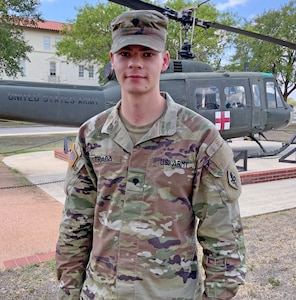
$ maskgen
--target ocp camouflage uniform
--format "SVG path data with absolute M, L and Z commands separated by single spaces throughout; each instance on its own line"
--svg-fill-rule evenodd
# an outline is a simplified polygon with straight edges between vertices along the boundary
M 134 146 L 118 114 L 118 105 L 98 115 L 87 122 L 81 127 L 72 153 L 73 157 L 72 167 L 68 169 L 65 186 L 67 195 L 57 248 L 57 268 L 60 284 L 59 299 L 154 299 L 200 299 L 199 272 L 196 237 L 204 249 L 203 262 L 206 278 L 204 284 L 206 299 L 231 299 L 236 293 L 239 285 L 244 283 L 245 267 L 245 251 L 238 202 L 241 189 L 239 176 L 233 161 L 231 151 L 211 122 L 192 111 L 175 103 L 167 94 L 167 110 L 144 137 Z

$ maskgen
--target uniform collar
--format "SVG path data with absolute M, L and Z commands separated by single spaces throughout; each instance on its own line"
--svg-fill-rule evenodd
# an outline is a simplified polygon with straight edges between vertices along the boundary
M 166 100 L 167 107 L 165 112 L 154 124 L 148 132 L 140 141 L 141 142 L 155 138 L 161 136 L 170 136 L 176 133 L 177 121 L 177 115 L 180 108 L 178 104 L 174 102 L 170 95 L 167 93 L 161 93 Z M 119 116 L 118 110 L 121 104 L 120 100 L 113 108 L 107 118 L 104 124 L 102 129 L 102 133 L 106 133 L 119 144 L 128 150 L 132 148 L 133 146 L 131 139 L 127 139 L 128 134 Z

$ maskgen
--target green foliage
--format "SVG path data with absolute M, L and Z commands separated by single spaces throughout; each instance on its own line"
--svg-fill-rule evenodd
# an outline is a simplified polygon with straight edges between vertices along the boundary
M 281 285 L 281 284 L 280 280 L 276 279 L 272 277 L 268 279 L 268 281 L 272 286 L 273 287 L 277 287 Z
M 23 26 L 29 25 L 31 26 L 35 26 L 37 20 L 41 20 L 40 15 L 36 10 L 40 3 L 34 0 L 19 0 L 3 1 L 1 0 L 0 5 L 0 72 L 2 72 L 9 76 L 15 76 L 19 73 L 23 76 L 19 62 L 22 60 L 29 60 L 27 54 L 34 49 L 24 40 L 23 31 Z
M 295 107 L 296 107 L 296 99 L 290 98 L 288 98 L 287 101 L 287 103 Z
M 91 64 L 96 64 L 103 67 L 109 60 L 109 53 L 111 46 L 111 30 L 110 23 L 115 17 L 127 9 L 126 8 L 108 1 L 106 4 L 99 4 L 95 7 L 88 4 L 78 10 L 77 18 L 70 22 L 70 28 L 64 28 L 63 33 L 66 37 L 57 44 L 57 55 L 66 57 L 66 61 L 78 64 L 84 64 L 86 68 Z M 102 79 L 102 74 L 100 74 L 100 78 Z
M 269 72 L 274 74 L 277 78 L 282 89 L 285 100 L 296 88 L 296 80 L 295 73 L 296 61 L 295 50 L 293 50 L 267 42 L 262 41 L 239 35 L 235 39 L 236 45 L 236 52 L 232 59 L 232 64 L 227 68 L 231 70 L 244 70 L 244 62 L 249 62 L 250 70 L 256 67 L 256 71 Z M 270 10 L 261 15 L 257 16 L 254 20 L 245 24 L 244 29 L 282 39 L 294 43 L 296 42 L 295 30 L 296 6 L 296 1 L 292 0 L 287 4 L 283 6 L 278 10 Z

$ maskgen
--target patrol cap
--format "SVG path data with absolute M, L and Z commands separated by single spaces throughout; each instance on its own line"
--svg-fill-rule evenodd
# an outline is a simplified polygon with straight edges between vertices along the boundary
M 166 34 L 168 23 L 168 19 L 164 15 L 157 11 L 153 10 L 134 10 L 125 12 L 120 15 L 111 22 L 113 43 L 112 44 L 111 51 L 115 53 L 124 47 L 131 45 L 139 45 L 147 47 L 159 52 L 165 51 L 166 45 Z

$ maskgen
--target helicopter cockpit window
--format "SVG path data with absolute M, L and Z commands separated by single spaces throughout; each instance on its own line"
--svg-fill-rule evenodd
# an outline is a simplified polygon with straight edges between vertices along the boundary
M 282 98 L 277 86 L 276 86 L 275 82 L 271 81 L 267 81 L 269 82 L 266 82 L 266 89 L 268 104 L 268 108 L 275 108 L 284 107 L 283 99 Z
M 228 86 L 224 88 L 224 92 L 225 94 L 226 100 L 225 104 L 226 108 L 237 108 L 246 106 L 246 103 L 245 90 L 244 86 Z
M 253 100 L 255 107 L 260 107 L 261 105 L 261 98 L 259 86 L 258 84 L 252 84 L 252 90 Z
M 199 109 L 218 109 L 220 106 L 220 102 L 219 91 L 217 87 L 215 86 L 207 86 L 203 87 L 197 87 L 194 93 L 196 102 L 196 108 Z

